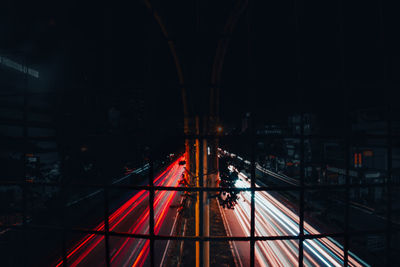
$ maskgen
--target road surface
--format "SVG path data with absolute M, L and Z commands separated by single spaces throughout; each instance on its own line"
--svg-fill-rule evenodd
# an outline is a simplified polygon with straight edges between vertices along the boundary
M 282 203 L 275 197 L 269 193 L 260 191 L 255 193 L 256 218 L 255 227 L 255 236 L 276 236 L 299 235 L 299 218 L 297 214 L 289 208 L 290 206 Z M 298 266 L 298 241 L 294 240 L 278 240 L 276 241 L 262 241 L 256 243 L 255 252 L 257 266 Z M 343 266 L 343 247 L 332 238 L 304 240 L 304 266 Z M 250 236 L 250 209 L 251 193 L 247 191 L 240 193 L 240 198 L 237 204 L 233 210 L 223 209 L 226 224 L 229 227 L 228 232 L 233 236 Z M 233 242 L 234 249 L 238 250 L 239 260 L 240 265 L 245 266 L 249 266 L 249 256 L 250 250 L 248 242 Z M 349 266 L 368 266 L 368 264 L 349 251 Z M 240 173 L 235 187 L 250 187 L 250 181 L 244 174 Z M 319 232 L 305 221 L 304 224 L 305 234 L 319 234 Z
M 143 234 L 149 234 L 149 193 L 145 189 L 134 194 L 122 205 L 114 211 L 109 217 L 109 225 L 110 231 Z M 149 252 L 149 240 L 133 238 L 129 238 L 110 236 L 109 242 L 110 246 L 110 256 L 111 266 L 140 266 L 147 265 Z M 68 251 L 67 258 L 68 266 L 105 266 L 105 247 L 104 236 L 91 234 L 86 236 L 76 244 Z M 176 205 L 179 201 L 179 192 L 175 191 L 156 191 L 154 201 L 154 214 L 155 234 L 169 234 L 174 224 L 176 209 L 170 207 Z M 178 182 L 184 170 L 184 168 L 178 164 L 180 159 L 173 163 L 163 172 L 154 179 L 154 184 L 158 186 L 178 186 Z M 166 241 L 156 241 L 155 246 L 155 262 L 160 264 L 163 258 L 167 243 Z M 104 222 L 96 226 L 95 230 L 104 230 Z M 60 260 L 55 265 L 61 267 L 64 261 Z

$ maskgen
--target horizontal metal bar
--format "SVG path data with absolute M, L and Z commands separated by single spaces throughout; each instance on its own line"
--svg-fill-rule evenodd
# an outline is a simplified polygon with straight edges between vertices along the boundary
M 309 239 L 316 239 L 332 237 L 343 237 L 347 234 L 344 232 L 327 233 L 313 234 L 306 234 L 302 236 L 297 235 L 273 236 L 256 236 L 253 238 L 249 236 L 187 236 L 165 235 L 158 235 L 140 234 L 120 232 L 108 231 L 109 236 L 114 236 L 130 238 L 150 239 L 159 240 L 180 240 L 203 241 L 248 241 L 252 240 L 259 241 L 288 240 Z M 107 231 L 103 231 L 75 228 L 67 228 L 55 226 L 26 225 L 24 229 L 34 231 L 40 230 L 47 231 L 63 231 L 65 230 L 69 232 L 90 234 L 105 235 Z M 383 234 L 387 232 L 386 227 L 385 229 L 353 231 L 348 234 L 351 236 L 359 236 L 371 234 Z M 12 225 L 6 226 L 2 225 L 1 228 L 8 228 L 16 230 L 23 230 L 21 226 Z
M 110 188 L 128 190 L 151 190 L 151 187 L 146 185 L 127 185 L 107 184 L 109 185 L 86 183 L 75 183 L 65 184 L 46 182 L 35 182 L 13 181 L 1 181 L 0 186 L 25 186 L 25 185 L 34 187 L 37 186 L 69 187 L 82 187 L 105 188 Z M 249 187 L 243 188 L 219 187 L 180 187 L 158 186 L 154 186 L 154 191 L 178 191 L 201 192 L 205 191 L 207 192 L 230 191 L 252 191 L 253 189 Z M 305 185 L 303 189 L 312 190 L 318 190 L 316 189 L 324 190 L 345 189 L 346 187 L 355 188 L 366 188 L 387 186 L 387 183 L 373 183 L 371 184 L 352 184 L 348 185 L 344 184 L 314 185 Z M 290 185 L 286 186 L 262 186 L 254 188 L 254 191 L 296 191 L 301 190 L 302 187 L 298 185 Z M 400 183 L 391 183 L 388 185 L 395 187 L 400 186 Z
M 26 124 L 28 127 L 39 128 L 53 129 L 54 127 L 54 123 L 50 122 L 32 121 L 25 121 L 21 119 L 16 119 L 0 118 L 0 125 L 5 125 L 18 126 L 22 127 Z
M 13 142 L 21 142 L 26 139 L 34 141 L 56 141 L 57 139 L 58 138 L 54 135 L 52 136 L 48 135 L 50 136 L 29 136 L 25 137 L 21 136 L 0 136 L 0 140 L 3 140 Z
M 215 139 L 216 137 L 222 140 L 231 140 L 229 139 L 238 140 L 250 140 L 252 137 L 248 134 L 231 134 L 227 135 L 219 134 L 189 134 L 185 135 L 179 135 L 175 138 L 190 139 Z M 362 140 L 366 138 L 375 139 L 386 139 L 390 137 L 397 139 L 400 139 L 400 134 L 353 134 L 349 136 L 351 143 L 357 143 L 353 141 L 357 141 Z M 297 134 L 285 134 L 267 135 L 257 134 L 253 137 L 259 140 L 268 139 L 275 140 L 291 138 L 294 139 L 301 139 L 301 135 Z M 313 134 L 308 135 L 304 135 L 304 140 L 311 139 L 319 139 L 338 140 L 342 140 L 344 143 L 344 138 L 336 135 L 329 135 Z

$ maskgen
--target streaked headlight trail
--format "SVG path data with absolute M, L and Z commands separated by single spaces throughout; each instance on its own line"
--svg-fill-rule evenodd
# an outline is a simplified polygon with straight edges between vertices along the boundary
M 276 236 L 299 235 L 299 216 L 296 214 L 268 192 L 258 191 L 255 195 L 256 214 L 255 231 L 256 236 Z M 277 240 L 275 241 L 268 241 L 256 242 L 256 257 L 260 266 L 297 266 L 298 262 L 298 241 L 294 240 Z M 343 247 L 332 238 L 324 238 L 320 239 L 308 239 L 304 241 L 304 266 L 343 266 Z M 251 192 L 247 191 L 243 191 L 239 200 L 233 212 L 240 223 L 242 230 L 246 235 L 250 235 L 250 224 L 251 210 L 250 206 L 251 200 Z M 368 264 L 349 251 L 349 266 L 368 266 Z M 252 186 L 244 174 L 239 173 L 239 178 L 234 186 L 240 188 L 247 188 Z M 305 234 L 321 234 L 307 222 L 304 222 L 304 230 Z

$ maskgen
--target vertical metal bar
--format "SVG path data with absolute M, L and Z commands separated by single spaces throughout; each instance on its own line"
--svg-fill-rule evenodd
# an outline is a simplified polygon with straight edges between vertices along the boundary
M 199 119 L 197 115 L 195 119 L 196 134 L 197 136 L 195 140 L 195 167 L 196 170 L 195 175 L 195 186 L 198 187 L 200 186 L 199 179 L 200 171 L 200 153 L 199 146 L 200 148 L 199 133 L 200 135 L 199 126 Z M 200 236 L 200 192 L 196 191 L 195 210 L 195 233 L 196 237 Z M 195 244 L 196 256 L 195 265 L 196 267 L 200 267 L 200 257 L 201 259 L 200 250 L 200 242 L 196 240 Z
M 348 261 L 349 239 L 349 219 L 350 197 L 350 178 L 349 174 L 350 164 L 350 158 L 351 150 L 350 143 L 351 127 L 350 122 L 348 118 L 350 114 L 349 113 L 349 97 L 348 90 L 344 81 L 343 80 L 344 100 L 345 101 L 344 106 L 345 110 L 344 111 L 344 118 L 345 128 L 344 132 L 345 136 L 344 135 L 345 141 L 345 158 L 344 156 L 345 164 L 345 211 L 344 218 L 345 222 L 344 237 L 345 238 L 344 243 L 344 266 L 348 266 Z
M 23 230 L 22 228 L 23 236 L 23 242 L 24 252 L 30 251 L 27 246 L 28 242 L 27 237 L 27 226 L 26 228 L 27 220 L 27 189 L 26 174 L 27 170 L 26 161 L 27 160 L 26 155 L 28 151 L 24 149 L 22 157 L 23 163 L 23 175 L 22 179 L 23 179 L 22 189 L 23 197 L 22 202 L 23 200 L 22 207 L 22 218 Z M 28 142 L 28 125 L 27 127 L 28 115 L 28 72 L 26 72 L 24 77 L 25 79 L 25 84 L 23 94 L 23 137 L 24 147 L 26 147 Z M 28 256 L 23 257 L 23 266 L 27 266 Z M 25 65 L 28 66 L 28 65 L 25 58 Z
M 345 212 L 344 217 L 345 215 L 344 221 L 345 219 L 344 239 L 345 237 L 344 244 L 344 266 L 348 266 L 348 261 L 349 239 L 349 214 L 350 198 L 349 200 L 350 192 L 350 180 L 349 173 L 350 163 L 350 159 L 349 155 L 350 155 L 349 132 L 349 127 L 346 114 L 348 114 L 348 108 L 346 108 L 345 117 L 345 128 L 346 126 L 345 133 L 345 158 L 344 156 L 345 164 Z
M 387 222 L 386 229 L 387 227 L 386 240 L 386 265 L 389 266 L 391 261 L 391 256 L 392 222 L 392 190 L 391 186 L 392 182 L 392 119 L 391 112 L 390 103 L 388 103 L 387 112 L 387 167 L 387 177 L 386 181 L 387 199 Z M 388 100 L 389 102 L 389 97 Z
M 105 239 L 105 256 L 106 266 L 109 267 L 110 265 L 110 257 L 109 238 L 109 196 L 108 191 L 109 189 L 107 185 L 105 185 L 104 190 L 104 219 Z
M 304 202 L 305 202 L 304 198 L 305 190 L 304 191 L 305 185 L 305 166 L 304 143 L 304 115 L 303 110 L 300 117 L 300 192 L 299 219 L 299 254 L 298 258 L 299 266 L 303 266 L 304 244 Z M 303 105 L 303 102 L 301 102 L 301 105 Z
M 349 215 L 350 201 L 350 177 L 349 173 L 350 165 L 350 153 L 351 155 L 350 137 L 352 133 L 351 130 L 351 122 L 349 119 L 350 112 L 349 105 L 349 98 L 350 94 L 347 92 L 350 90 L 346 85 L 345 81 L 344 66 L 342 66 L 342 85 L 344 96 L 344 127 L 345 127 L 344 131 L 345 153 L 344 157 L 345 165 L 345 204 L 344 219 L 345 223 L 344 228 L 345 226 L 344 233 L 344 266 L 348 266 L 349 237 L 349 219 L 350 213 Z
M 250 225 L 251 223 L 250 230 L 250 266 L 253 267 L 255 266 L 255 185 L 256 173 L 255 175 L 256 165 L 256 156 L 255 145 L 256 141 L 255 130 L 256 125 L 254 112 L 251 118 L 251 212 Z
M 23 225 L 22 229 L 22 233 L 23 245 L 24 253 L 26 253 L 31 250 L 29 250 L 27 244 L 28 240 L 27 235 L 27 209 L 27 184 L 25 180 L 25 178 L 22 185 L 23 194 L 22 213 L 22 225 Z M 25 256 L 23 258 L 23 266 L 28 266 L 28 260 L 29 256 L 25 254 Z M 25 177 L 25 170 L 24 172 L 24 179 Z M 25 157 L 23 157 L 23 158 L 25 162 Z
M 251 129 L 249 142 L 250 140 L 251 144 L 251 198 L 250 235 L 250 266 L 253 267 L 255 266 L 255 180 L 256 156 L 255 145 L 256 141 L 255 130 L 256 124 L 255 117 L 255 113 L 252 109 L 250 124 Z M 249 0 L 248 5 L 246 17 L 248 38 L 247 50 L 248 56 L 248 79 L 249 89 L 252 90 L 253 88 L 253 75 L 252 54 L 252 19 L 253 1 Z M 250 99 L 250 101 L 255 101 L 255 99 Z
M 203 226 L 203 235 L 207 237 L 210 235 L 210 203 L 208 191 L 202 191 L 203 206 L 203 219 L 204 217 Z M 208 187 L 210 186 L 209 182 L 210 176 L 209 174 L 210 170 L 208 162 L 208 150 L 207 148 L 210 144 L 205 137 L 202 142 L 202 146 L 203 168 L 203 187 Z M 210 241 L 205 241 L 203 248 L 203 267 L 209 267 L 210 261 Z M 204 128 L 204 135 L 208 135 L 208 126 L 209 122 L 206 116 L 204 118 L 203 130 Z
M 67 225 L 66 218 L 66 209 L 65 211 L 67 198 L 66 189 L 66 185 L 65 168 L 64 159 L 62 162 L 63 165 L 62 168 L 64 175 L 62 175 L 61 190 L 61 199 L 62 197 L 61 203 L 62 207 L 61 208 L 61 219 L 63 228 L 62 235 L 62 259 L 63 265 L 64 267 L 68 266 L 67 252 L 67 248 L 66 239 L 67 239 L 66 232 Z
M 64 228 L 62 236 L 62 256 L 63 266 L 66 267 L 68 266 L 67 252 L 66 245 L 66 231 Z
M 384 2 L 383 0 L 379 1 L 380 37 L 383 60 L 383 83 L 384 89 L 386 93 L 387 108 L 386 112 L 387 136 L 387 167 L 386 188 L 386 207 L 387 211 L 386 236 L 386 249 L 385 251 L 386 255 L 386 265 L 389 266 L 391 262 L 391 258 L 392 222 L 392 186 L 392 144 L 392 121 L 391 106 L 390 87 L 388 87 L 387 70 L 388 63 L 388 59 L 385 42 Z
M 349 105 L 349 99 L 350 95 L 347 91 L 351 90 L 347 88 L 345 80 L 344 65 L 342 67 L 342 85 L 344 96 L 344 127 L 345 127 L 344 131 L 345 153 L 344 157 L 345 165 L 345 210 L 344 219 L 345 223 L 344 228 L 345 226 L 344 233 L 344 266 L 348 266 L 349 237 L 349 219 L 350 213 L 349 215 L 350 201 L 350 177 L 349 173 L 350 165 L 350 153 L 351 155 L 350 137 L 352 133 L 351 130 L 351 122 L 349 119 L 350 112 Z
M 344 95 L 343 94 L 344 100 L 344 128 L 345 126 L 344 134 L 345 150 L 344 148 L 345 158 L 344 156 L 346 172 L 345 173 L 345 211 L 344 218 L 345 222 L 344 237 L 344 266 L 348 265 L 349 236 L 349 204 L 350 187 L 349 172 L 350 164 L 349 160 L 350 150 L 349 138 L 351 133 L 350 121 L 348 120 L 349 110 L 349 99 L 348 99 L 350 95 L 346 86 L 345 68 L 344 33 L 344 9 L 343 5 L 345 2 L 344 0 L 340 0 L 338 3 L 338 25 L 339 29 L 338 34 L 340 54 L 340 61 L 341 67 L 340 80 L 342 87 Z
M 68 266 L 67 252 L 66 243 L 66 230 L 64 225 L 64 228 L 62 236 L 62 256 L 63 266 L 66 267 Z
M 203 156 L 203 142 L 204 138 L 202 137 L 201 136 L 198 148 L 200 157 L 199 158 L 199 184 L 200 188 L 204 188 L 204 170 L 203 165 L 204 167 Z M 204 203 L 202 195 L 203 197 L 204 192 L 202 192 L 200 197 L 199 198 L 199 223 L 200 221 L 199 230 L 199 235 L 200 237 L 204 237 L 204 207 Z M 204 260 L 203 262 L 204 252 L 204 240 L 202 239 L 200 243 L 200 266 L 204 266 Z M 203 129 L 203 127 L 199 127 L 199 129 Z M 200 122 L 204 123 L 204 120 Z
M 113 73 L 111 70 L 112 60 L 111 37 L 112 37 L 113 10 L 110 6 L 108 1 L 103 1 L 103 31 L 104 29 L 103 36 L 103 73 L 103 88 L 107 90 L 112 87 L 112 83 Z M 109 267 L 110 265 L 110 260 L 109 237 L 109 193 L 108 182 L 105 182 L 104 195 L 104 213 L 105 235 L 105 254 L 106 266 Z M 107 179 L 109 177 L 101 177 Z
M 300 107 L 301 111 L 300 122 L 300 169 L 300 175 L 299 208 L 299 240 L 298 263 L 299 266 L 303 266 L 303 261 L 304 253 L 303 255 L 304 245 L 304 193 L 305 195 L 304 189 L 305 185 L 304 176 L 305 172 L 304 155 L 304 113 L 303 102 L 300 98 Z M 300 26 L 300 0 L 294 0 L 294 18 L 295 30 L 296 52 L 296 56 L 297 70 L 296 68 L 297 76 L 297 82 L 300 83 L 301 79 L 301 75 L 302 63 L 300 55 L 300 43 L 301 39 Z
M 149 175 L 148 177 L 149 181 L 148 181 L 150 189 L 149 192 L 149 208 L 150 212 L 149 223 L 150 245 L 150 265 L 151 267 L 155 266 L 154 257 L 154 239 L 155 241 L 154 232 L 154 194 L 155 196 L 154 187 L 154 164 L 152 154 L 150 151 L 149 160 Z
M 254 109 L 251 115 L 251 132 L 250 136 L 251 148 L 251 203 L 250 230 L 250 266 L 255 267 L 255 204 L 255 188 L 256 172 L 255 174 L 256 166 L 256 153 L 255 149 L 256 139 L 256 121 L 255 114 Z M 249 81 L 248 83 L 251 91 L 253 88 L 253 71 L 254 71 L 252 63 L 252 21 L 253 1 L 249 0 L 248 6 L 247 17 L 248 43 L 248 77 Z M 255 99 L 250 99 L 250 101 L 255 101 Z

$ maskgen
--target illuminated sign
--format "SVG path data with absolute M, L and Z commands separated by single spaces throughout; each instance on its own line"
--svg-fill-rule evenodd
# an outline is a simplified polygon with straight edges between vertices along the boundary
M 367 157 L 369 157 L 373 156 L 373 151 L 371 150 L 365 150 L 364 152 L 363 150 L 363 155 Z
M 362 167 L 362 154 L 360 153 L 354 153 L 354 166 L 355 168 L 359 167 L 358 168 Z
M 18 63 L 5 57 L 0 56 L 0 64 L 18 71 L 24 73 L 26 73 L 31 76 L 37 78 L 39 78 L 39 72 L 36 70 L 29 68 L 26 66 Z

